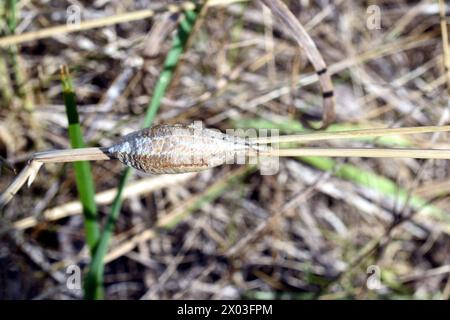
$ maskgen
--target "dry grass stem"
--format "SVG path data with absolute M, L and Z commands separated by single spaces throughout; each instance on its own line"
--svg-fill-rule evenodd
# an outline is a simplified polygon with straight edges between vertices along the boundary
M 312 64 L 319 78 L 320 83 L 322 87 L 323 103 L 323 122 L 320 128 L 323 129 L 329 126 L 330 123 L 334 121 L 335 115 L 335 104 L 333 84 L 325 62 L 315 44 L 307 32 L 298 20 L 281 0 L 261 0 L 272 12 L 279 19 L 280 19 L 289 31 L 291 35 L 297 42 L 300 47 L 304 49 L 308 58 Z

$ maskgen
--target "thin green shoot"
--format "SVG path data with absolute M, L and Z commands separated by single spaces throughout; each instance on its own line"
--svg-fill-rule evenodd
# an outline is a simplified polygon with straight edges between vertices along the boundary
M 99 239 L 100 231 L 96 204 L 94 199 L 95 191 L 91 170 L 91 164 L 87 161 L 74 162 L 75 177 L 79 198 L 83 208 L 84 220 L 86 237 L 86 241 L 92 255 Z M 63 95 L 66 112 L 68 120 L 68 127 L 69 137 L 72 148 L 82 148 L 86 147 L 84 142 L 77 109 L 75 92 L 67 66 L 61 66 L 61 78 L 63 89 Z
M 111 211 L 99 241 L 97 249 L 91 261 L 88 273 L 85 280 L 85 299 L 103 299 L 104 295 L 103 281 L 104 267 L 104 260 L 122 205 L 122 193 L 128 179 L 131 174 L 131 168 L 126 168 L 122 175 L 118 187 L 118 191 L 112 205 Z M 180 23 L 178 30 L 166 59 L 147 110 L 142 127 L 147 127 L 151 126 L 158 111 L 162 100 L 170 84 L 174 72 L 184 50 L 186 44 L 192 31 L 198 15 L 198 11 L 186 11 L 184 17 Z

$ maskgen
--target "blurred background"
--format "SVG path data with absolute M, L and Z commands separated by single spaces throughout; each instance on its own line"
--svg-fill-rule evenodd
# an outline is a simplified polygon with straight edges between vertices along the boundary
M 443 160 L 331 158 L 282 158 L 276 175 L 261 175 L 256 166 L 227 165 L 203 172 L 178 175 L 146 175 L 134 171 L 124 190 L 124 201 L 105 261 L 105 299 L 381 299 L 448 299 L 450 295 L 450 231 L 449 200 L 450 186 L 448 162 Z M 151 8 L 159 12 L 155 16 L 73 33 L 64 32 L 45 38 L 0 47 L 0 154 L 19 171 L 35 151 L 70 148 L 59 66 L 65 64 L 70 68 L 84 139 L 89 146 L 108 146 L 125 134 L 142 127 L 142 121 L 181 18 L 164 10 L 172 1 L 98 0 L 94 1 L 10 0 L 0 3 L 0 31 L 3 37 L 63 25 L 78 12 L 82 21 Z M 449 123 L 449 78 L 443 63 L 450 58 L 443 34 L 450 18 L 440 17 L 439 1 L 358 1 L 298 0 L 285 2 L 309 32 L 327 64 L 335 87 L 337 119 L 329 130 L 349 130 L 359 128 L 440 125 Z M 276 18 L 258 1 L 221 1 L 214 1 L 200 14 L 153 123 L 191 123 L 199 119 L 205 126 L 225 130 L 231 128 L 279 129 L 282 134 L 304 131 L 300 115 L 321 116 L 321 88 L 307 57 Z M 78 199 L 73 164 L 45 164 L 30 188 L 23 188 L 1 213 L 0 236 L 0 299 L 80 299 L 83 294 L 76 282 L 69 284 L 68 277 L 85 272 L 91 258 L 86 246 L 82 209 Z M 104 226 L 124 167 L 116 161 L 91 162 L 100 223 Z M 316 143 L 312 146 L 333 146 L 449 148 L 448 133 Z M 4 190 L 15 175 L 5 167 L 1 169 L 0 190 Z M 11 24 L 11 2 L 16 5 L 15 23 Z

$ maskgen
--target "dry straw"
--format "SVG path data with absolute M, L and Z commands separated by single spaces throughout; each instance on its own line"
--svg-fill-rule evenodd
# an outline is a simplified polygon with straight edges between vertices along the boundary
M 292 148 L 282 149 L 259 146 L 263 144 L 275 144 L 287 142 L 302 143 L 323 140 L 375 137 L 393 135 L 444 132 L 450 131 L 450 126 L 436 126 L 401 128 L 387 128 L 331 132 L 317 132 L 268 138 L 266 137 L 247 140 L 213 130 L 199 128 L 193 125 L 188 126 L 178 125 L 160 125 L 135 132 L 126 136 L 118 143 L 106 148 L 86 148 L 48 151 L 34 154 L 29 161 L 27 165 L 0 197 L 0 205 L 4 207 L 28 180 L 28 186 L 32 183 L 43 163 L 60 163 L 65 162 L 107 160 L 117 159 L 126 165 L 147 173 L 183 173 L 200 171 L 226 164 L 238 154 L 244 154 L 251 157 L 265 156 L 274 157 L 318 156 L 343 157 L 402 158 L 437 159 L 450 159 L 450 149 L 414 149 L 382 148 Z

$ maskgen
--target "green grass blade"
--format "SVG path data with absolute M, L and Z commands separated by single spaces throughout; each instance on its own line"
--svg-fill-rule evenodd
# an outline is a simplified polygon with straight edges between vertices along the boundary
M 300 160 L 322 171 L 332 171 L 335 176 L 355 183 L 363 187 L 367 187 L 393 199 L 397 199 L 400 203 L 404 203 L 408 198 L 408 191 L 398 185 L 390 179 L 366 170 L 361 169 L 356 166 L 348 164 L 338 164 L 330 158 L 322 157 L 301 157 Z M 416 210 L 420 210 L 425 213 L 430 214 L 440 219 L 445 218 L 445 212 L 435 206 L 429 205 L 425 199 L 417 196 L 411 196 L 409 199 L 409 204 Z M 446 218 L 447 222 L 448 223 L 448 218 Z
M 144 119 L 143 128 L 151 126 L 153 122 L 162 100 L 166 91 L 169 86 L 170 82 L 179 60 L 183 52 L 198 15 L 198 11 L 187 11 L 184 18 L 180 23 L 177 34 L 174 39 L 170 50 L 165 60 L 163 69 L 154 90 L 152 98 L 149 105 Z
M 359 185 L 373 190 L 391 199 L 395 199 L 403 203 L 408 199 L 408 191 L 396 184 L 393 180 L 370 171 L 362 169 L 350 164 L 340 164 L 330 158 L 324 157 L 298 157 L 299 160 L 317 169 L 324 171 L 331 171 L 335 176 L 345 180 L 351 181 Z M 258 118 L 254 119 L 239 120 L 233 121 L 233 125 L 238 128 L 251 128 L 278 129 L 284 133 L 300 132 L 305 130 L 302 125 L 295 121 L 271 122 L 273 121 Z M 409 198 L 409 205 L 414 209 L 430 215 L 450 225 L 450 221 L 445 211 L 433 205 L 427 204 L 427 200 L 414 195 Z M 412 141 L 405 137 L 399 136 L 388 136 L 376 139 L 377 144 L 386 146 L 407 147 L 414 147 Z M 356 129 L 361 129 L 358 125 L 340 124 L 338 125 L 331 125 L 327 131 L 340 131 Z M 375 138 L 359 138 L 354 140 L 373 142 Z
M 16 19 L 17 11 L 17 0 L 8 0 L 7 3 L 6 18 L 7 24 L 9 31 L 10 34 L 14 34 L 15 32 L 16 27 L 17 23 Z
M 95 192 L 90 163 L 86 161 L 74 162 L 75 177 L 79 198 L 83 208 L 86 238 L 86 241 L 92 254 L 94 251 L 98 241 L 100 233 L 96 203 L 94 199 Z M 70 75 L 66 67 L 62 67 L 61 72 L 61 79 L 63 87 L 63 95 L 66 112 L 69 124 L 69 129 L 68 127 L 70 141 L 72 148 L 83 148 L 85 146 L 79 120 L 76 103 L 76 98 Z
M 102 299 L 104 296 L 103 287 L 104 259 L 119 215 L 122 203 L 122 193 L 127 180 L 131 173 L 131 168 L 126 168 L 123 173 L 118 187 L 118 191 L 114 200 L 112 206 L 106 225 L 99 241 L 98 247 L 92 259 L 85 281 L 85 299 Z M 194 25 L 198 15 L 198 10 L 194 11 L 187 11 L 179 26 L 178 30 L 166 59 L 164 65 L 156 85 L 143 122 L 143 127 L 149 127 L 153 122 L 166 91 L 169 86 L 174 72 Z
M 90 263 L 88 273 L 85 279 L 84 294 L 85 299 L 103 299 L 104 295 L 103 281 L 104 267 L 104 257 L 107 252 L 110 240 L 112 236 L 120 211 L 123 200 L 122 196 L 125 185 L 128 178 L 132 171 L 128 168 L 124 170 L 124 171 L 120 179 L 118 187 L 118 191 L 112 205 L 111 211 L 109 215 L 105 226 L 103 230 L 95 252 Z

